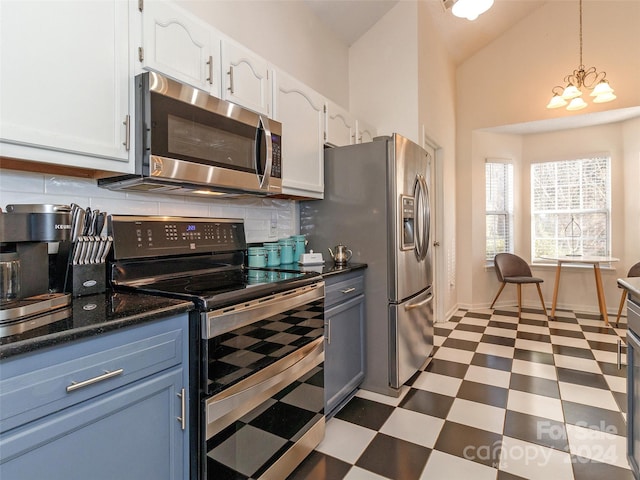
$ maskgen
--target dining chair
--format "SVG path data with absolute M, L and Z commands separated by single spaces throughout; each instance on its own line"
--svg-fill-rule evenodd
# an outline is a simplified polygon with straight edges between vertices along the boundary
M 616 328 L 618 325 L 622 310 L 624 306 L 627 294 L 627 290 L 621 287 L 622 288 L 622 292 L 618 311 L 616 321 Z M 640 277 L 640 261 L 632 266 L 628 272 L 627 277 Z
M 523 284 L 535 284 L 538 292 L 545 316 L 548 318 L 547 312 L 540 286 L 544 279 L 533 276 L 530 268 L 526 261 L 520 257 L 516 255 L 508 253 L 499 253 L 494 257 L 495 271 L 501 285 L 491 305 L 491 309 L 507 284 L 514 284 L 517 286 L 518 308 L 518 315 L 520 318 L 522 305 L 521 296 L 521 288 Z

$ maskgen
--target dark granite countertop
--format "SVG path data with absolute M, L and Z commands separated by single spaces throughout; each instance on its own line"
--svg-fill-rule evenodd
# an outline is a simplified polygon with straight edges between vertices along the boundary
M 348 273 L 357 270 L 365 269 L 369 266 L 364 263 L 348 263 L 345 265 L 335 265 L 333 261 L 326 261 L 322 264 L 318 265 L 302 265 L 297 263 L 280 265 L 279 267 L 273 267 L 272 270 L 280 270 L 302 272 L 315 272 L 319 273 L 325 278 L 330 276 Z
M 627 278 L 621 278 L 617 280 L 618 285 L 627 290 L 629 295 L 637 302 L 640 302 L 640 277 L 629 277 Z
M 66 343 L 71 341 L 98 335 L 103 333 L 169 316 L 187 312 L 193 309 L 193 302 L 143 294 L 107 292 L 109 293 L 74 298 L 67 315 L 60 320 L 21 332 L 19 326 L 15 327 L 16 333 L 11 330 L 12 326 L 2 325 L 3 334 L 0 338 L 0 359 L 4 359 L 12 356 Z

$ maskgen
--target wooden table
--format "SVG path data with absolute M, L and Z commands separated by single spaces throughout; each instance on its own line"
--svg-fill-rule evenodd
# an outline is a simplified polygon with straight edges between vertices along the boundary
M 606 325 L 609 325 L 605 298 L 600 269 L 600 263 L 607 263 L 618 262 L 620 259 L 609 256 L 573 256 L 566 255 L 562 256 L 543 256 L 540 258 L 556 261 L 557 263 L 553 296 L 551 318 L 555 318 L 555 313 L 560 277 L 561 268 L 563 264 L 589 264 L 593 265 L 594 270 L 597 294 L 600 312 L 604 320 Z

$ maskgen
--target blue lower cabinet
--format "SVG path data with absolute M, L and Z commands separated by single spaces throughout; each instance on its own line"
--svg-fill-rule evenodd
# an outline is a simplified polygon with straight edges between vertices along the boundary
M 0 381 L 0 409 L 12 415 L 3 419 L 12 428 L 0 431 L 0 479 L 5 480 L 45 479 L 50 480 L 139 480 L 144 479 L 175 480 L 188 478 L 188 423 L 181 418 L 188 418 L 188 377 L 186 357 L 188 319 L 185 315 L 95 337 L 91 339 L 12 359 L 2 370 Z M 53 368 L 58 376 L 47 383 L 40 370 L 47 370 Z M 39 391 L 35 398 L 42 399 L 34 404 L 33 384 L 52 388 L 49 392 Z M 20 368 L 30 368 L 34 361 L 42 368 L 21 373 Z M 132 353 L 131 346 L 139 347 L 142 341 L 145 348 L 137 354 Z M 22 392 L 28 409 L 20 408 L 20 396 L 16 394 Z M 68 381 L 64 387 L 58 380 L 66 376 Z M 16 426 L 16 419 L 30 420 Z M 105 358 L 112 354 L 115 360 L 111 362 Z M 52 401 L 47 402 L 47 392 Z

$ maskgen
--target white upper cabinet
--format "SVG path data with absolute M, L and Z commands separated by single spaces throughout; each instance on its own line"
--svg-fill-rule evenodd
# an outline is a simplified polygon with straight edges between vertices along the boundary
M 122 0 L 84 0 L 34 1 L 3 0 L 0 4 L 0 113 L 0 156 L 64 165 L 123 172 L 129 171 L 130 87 L 128 31 L 129 4 Z
M 377 134 L 376 129 L 369 125 L 363 122 L 358 120 L 356 123 L 356 127 L 357 135 L 355 143 L 364 143 L 373 141 L 373 139 Z
M 340 146 L 349 145 L 355 143 L 356 131 L 356 122 L 346 110 L 329 101 L 327 104 L 326 123 L 326 136 L 325 143 L 334 146 Z
M 144 2 L 142 12 L 142 46 L 138 53 L 138 59 L 144 68 L 159 72 L 219 97 L 221 92 L 220 39 L 215 30 L 189 13 L 169 2 L 155 0 Z
M 274 118 L 282 123 L 282 176 L 283 194 L 306 198 L 323 198 L 324 190 L 324 163 L 323 159 L 324 137 L 324 123 L 325 101 L 321 95 L 282 71 L 275 71 L 274 76 Z
M 222 98 L 259 113 L 272 116 L 271 99 L 271 90 L 272 92 L 270 69 L 267 61 L 232 40 L 223 39 L 221 48 L 222 52 Z

